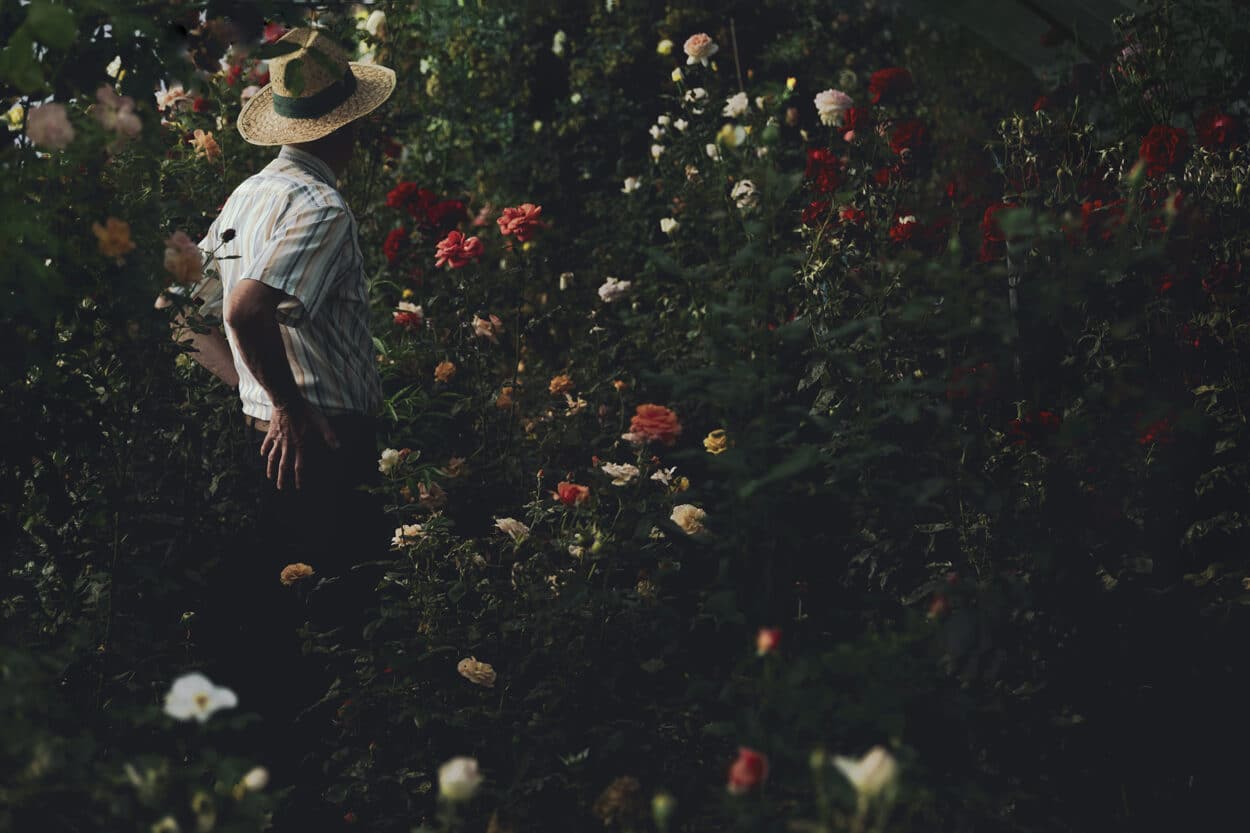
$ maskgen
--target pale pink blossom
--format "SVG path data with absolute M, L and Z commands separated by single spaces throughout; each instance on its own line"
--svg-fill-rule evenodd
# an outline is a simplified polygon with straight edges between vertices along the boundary
M 28 113 L 26 119 L 26 132 L 28 137 L 35 146 L 53 149 L 63 149 L 74 139 L 75 131 L 68 118 L 66 108 L 61 104 L 53 102 L 32 108 Z

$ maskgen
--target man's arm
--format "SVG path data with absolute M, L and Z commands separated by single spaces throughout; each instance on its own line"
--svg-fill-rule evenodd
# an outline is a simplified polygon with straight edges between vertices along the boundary
M 170 321 L 173 338 L 178 342 L 189 341 L 193 351 L 190 356 L 220 380 L 231 387 L 238 387 L 239 379 L 228 342 L 219 327 L 209 327 L 208 332 L 197 332 L 190 327 L 185 312 L 180 312 Z M 165 309 L 173 303 L 163 292 L 156 301 L 156 308 Z
M 268 394 L 274 409 L 269 430 L 261 446 L 261 455 L 268 457 L 268 477 L 277 480 L 278 489 L 284 488 L 288 471 L 293 474 L 295 488 L 300 488 L 303 468 L 303 450 L 308 436 L 319 437 L 332 448 L 338 448 L 338 442 L 325 417 L 304 399 L 294 379 L 277 319 L 278 304 L 286 298 L 285 293 L 257 280 L 240 280 L 228 296 L 224 312 L 226 322 L 234 332 L 235 342 L 244 363 Z

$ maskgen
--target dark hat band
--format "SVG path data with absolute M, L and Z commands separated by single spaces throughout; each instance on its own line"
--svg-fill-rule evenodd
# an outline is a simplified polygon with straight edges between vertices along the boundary
M 294 97 L 284 96 L 274 92 L 272 96 L 274 113 L 284 117 L 298 119 L 313 119 L 326 115 L 344 102 L 356 91 L 357 83 L 350 66 L 342 79 L 331 84 L 315 94 L 305 97 Z

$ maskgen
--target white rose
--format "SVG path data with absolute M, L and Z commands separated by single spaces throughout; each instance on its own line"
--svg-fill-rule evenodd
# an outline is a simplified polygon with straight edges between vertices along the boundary
M 363 28 L 369 35 L 378 40 L 384 40 L 386 37 L 387 29 L 386 25 L 387 21 L 385 13 L 381 10 L 373 10 L 366 19 L 363 24 Z
M 731 198 L 734 199 L 737 206 L 740 210 L 746 210 L 751 209 L 757 206 L 759 202 L 758 190 L 751 180 L 743 179 L 736 183 L 731 192 Z
M 834 764 L 850 782 L 861 796 L 873 797 L 893 784 L 897 778 L 898 772 L 897 762 L 883 746 L 875 746 L 859 760 L 841 756 L 834 756 Z
M 657 481 L 665 485 L 669 485 L 676 471 L 676 467 L 671 467 L 666 469 L 660 469 L 653 473 L 650 479 Z
M 565 45 L 567 41 L 567 34 L 562 30 L 556 32 L 553 38 L 552 51 L 556 56 L 562 56 L 565 51 Z
M 453 802 L 467 801 L 474 795 L 482 780 L 476 759 L 468 757 L 456 757 L 444 763 L 438 771 L 440 794 L 446 799 Z
M 105 68 L 106 74 L 110 77 L 116 79 L 120 73 L 122 64 L 120 56 L 116 56 Z
M 397 528 L 396 527 L 391 544 L 391 549 L 399 549 L 406 545 L 411 544 L 424 535 L 423 525 L 418 524 L 407 524 Z
M 530 528 L 524 523 L 512 518 L 509 517 L 505 518 L 495 518 L 495 526 L 508 535 L 515 542 L 519 542 L 530 534 Z
M 662 218 L 660 221 L 660 228 L 663 233 L 671 235 L 680 227 L 680 223 L 676 220 L 672 218 Z
M 705 152 L 709 158 L 715 161 L 719 161 L 722 158 L 718 147 L 715 143 L 710 143 L 705 146 Z
M 254 792 L 262 790 L 268 785 L 270 776 L 268 770 L 263 767 L 258 766 L 248 771 L 242 778 L 242 783 L 247 790 Z
M 165 699 L 164 712 L 175 719 L 186 721 L 193 718 L 202 724 L 217 710 L 237 707 L 237 698 L 234 692 L 226 688 L 214 686 L 204 675 L 197 673 L 190 673 L 175 680 Z
M 845 111 L 853 106 L 853 100 L 844 92 L 834 89 L 829 89 L 819 93 L 815 96 L 814 103 L 822 123 L 827 126 L 841 126 Z
M 401 454 L 397 449 L 387 448 L 382 451 L 378 465 L 378 470 L 384 474 L 390 474 L 397 468 L 402 460 Z
M 632 285 L 630 281 L 623 281 L 613 277 L 607 277 L 604 284 L 598 290 L 598 296 L 606 303 L 610 303 L 615 301 L 622 297 L 628 292 Z
M 602 471 L 607 475 L 612 478 L 612 485 L 619 486 L 626 485 L 641 473 L 638 468 L 631 464 L 623 464 L 605 463 L 601 465 Z
M 626 177 L 623 183 L 622 193 L 629 194 L 637 190 L 642 186 L 639 178 L 630 176 L 632 177 Z
M 734 118 L 741 116 L 747 112 L 749 107 L 748 98 L 746 92 L 740 92 L 726 99 L 726 104 L 722 111 L 722 115 L 727 117 Z
M 680 118 L 673 122 L 673 127 L 679 131 L 683 132 L 687 129 L 688 125 L 687 121 Z
M 704 102 L 708 97 L 707 89 L 700 87 L 696 87 L 687 91 L 684 96 L 684 101 L 692 105 L 698 105 Z M 702 108 L 693 108 L 693 112 L 697 114 L 702 112 Z
M 662 139 L 666 132 L 662 126 L 654 125 L 648 130 L 653 139 L 658 140 Z
M 670 520 L 684 531 L 687 535 L 693 535 L 706 531 L 702 523 L 706 516 L 705 510 L 690 504 L 682 504 L 673 508 Z
M 653 160 L 658 160 L 665 150 L 664 146 L 659 144 L 653 144 L 650 150 Z

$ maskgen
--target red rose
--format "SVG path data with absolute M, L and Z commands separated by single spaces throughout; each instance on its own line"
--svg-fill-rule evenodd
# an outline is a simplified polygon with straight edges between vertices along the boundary
M 890 148 L 896 155 L 902 155 L 906 150 L 915 153 L 920 153 L 927 147 L 929 139 L 926 126 L 919 119 L 909 119 L 898 122 L 890 134 L 889 143 Z
M 871 127 L 873 123 L 872 111 L 866 107 L 851 107 L 844 111 L 843 118 L 843 126 L 846 131 L 854 131 L 865 130 Z
M 1235 146 L 1239 143 L 1241 136 L 1241 125 L 1236 119 L 1228 114 L 1210 108 L 1198 118 L 1195 127 L 1198 143 L 1204 148 L 1210 151 L 1215 151 Z
M 1099 199 L 1085 201 L 1081 207 L 1082 231 L 1087 239 L 1095 238 L 1104 242 L 1111 240 L 1115 233 L 1124 223 L 1125 200 L 1121 199 L 1107 202 Z
M 1146 175 L 1155 178 L 1183 166 L 1188 150 L 1188 133 L 1182 128 L 1174 128 L 1164 125 L 1154 125 L 1142 141 L 1139 153 L 1140 157 L 1146 165 Z
M 209 102 L 203 97 L 198 96 L 193 99 L 192 106 L 192 111 L 198 113 L 207 112 L 211 106 Z
M 644 440 L 660 442 L 670 446 L 674 443 L 683 430 L 676 414 L 668 408 L 657 404 L 641 404 L 636 407 L 636 414 L 631 418 L 630 432 Z
M 1173 427 L 1168 417 L 1163 417 L 1145 425 L 1138 437 L 1138 443 L 1142 445 L 1159 444 L 1167 444 L 1173 442 Z
M 231 64 L 225 75 L 225 80 L 228 86 L 232 86 L 238 81 L 242 74 L 243 68 L 242 64 Z
M 883 187 L 887 186 L 891 181 L 902 176 L 902 172 L 900 167 L 896 165 L 879 168 L 872 173 L 873 180 L 878 186 Z
M 567 506 L 572 506 L 580 504 L 588 500 L 590 492 L 589 487 L 565 481 L 558 483 L 557 490 L 554 495 L 559 501 Z
M 542 212 L 542 207 L 531 203 L 524 203 L 519 206 L 506 208 L 496 222 L 503 236 L 513 235 L 518 241 L 523 243 L 529 241 L 544 224 L 538 219 Z
M 826 200 L 824 201 L 814 201 L 807 206 L 803 211 L 801 217 L 801 222 L 810 227 L 817 225 L 829 208 L 830 202 Z
M 387 157 L 393 159 L 399 158 L 402 153 L 403 147 L 399 142 L 389 137 L 384 137 L 381 141 L 381 149 L 383 154 Z
M 469 218 L 463 201 L 454 199 L 446 199 L 433 204 L 429 208 L 427 214 L 430 224 L 440 228 L 449 228 L 458 224 L 462 221 Z
M 414 182 L 401 182 L 387 194 L 386 206 L 403 210 L 420 223 L 429 223 L 429 210 L 435 203 L 437 199 L 436 195 L 428 189 L 419 187 Z
M 913 215 L 907 215 L 899 218 L 896 222 L 888 231 L 888 235 L 893 242 L 900 245 L 910 243 L 917 235 L 920 229 L 920 224 Z
M 840 182 L 841 160 L 831 151 L 825 148 L 813 148 L 808 151 L 805 169 L 805 178 L 811 181 L 813 189 L 817 194 L 826 194 L 836 189 Z
M 983 240 L 978 259 L 982 262 L 989 262 L 1000 258 L 1005 255 L 1006 249 L 1005 245 L 1006 237 L 999 223 L 997 216 L 1003 210 L 1016 207 L 1014 203 L 999 203 L 989 205 L 984 212 L 981 227 Z
M 738 756 L 729 769 L 727 789 L 731 794 L 739 795 L 759 786 L 768 776 L 768 762 L 766 757 L 760 753 L 747 747 L 739 747 Z
M 259 86 L 263 86 L 269 83 L 270 79 L 270 74 L 268 69 L 261 69 L 262 64 L 258 63 L 250 71 L 249 75 L 251 82 Z
M 843 206 L 839 211 L 839 221 L 854 224 L 861 224 L 866 220 L 867 216 L 866 212 L 851 206 Z
M 1048 108 L 1051 104 L 1049 97 L 1043 94 L 1036 99 L 1032 107 L 1033 112 L 1038 112 Z
M 461 268 L 474 260 L 480 258 L 483 252 L 483 244 L 476 236 L 467 238 L 459 231 L 453 230 L 441 241 L 437 245 L 435 266 L 440 267 L 446 264 L 454 269 Z
M 383 252 L 389 263 L 394 263 L 396 259 L 400 256 L 407 243 L 407 230 L 402 227 L 390 230 L 384 241 L 383 248 Z
M 872 104 L 892 103 L 899 97 L 912 89 L 913 83 L 911 75 L 906 69 L 895 67 L 875 71 L 870 78 L 868 88 Z

